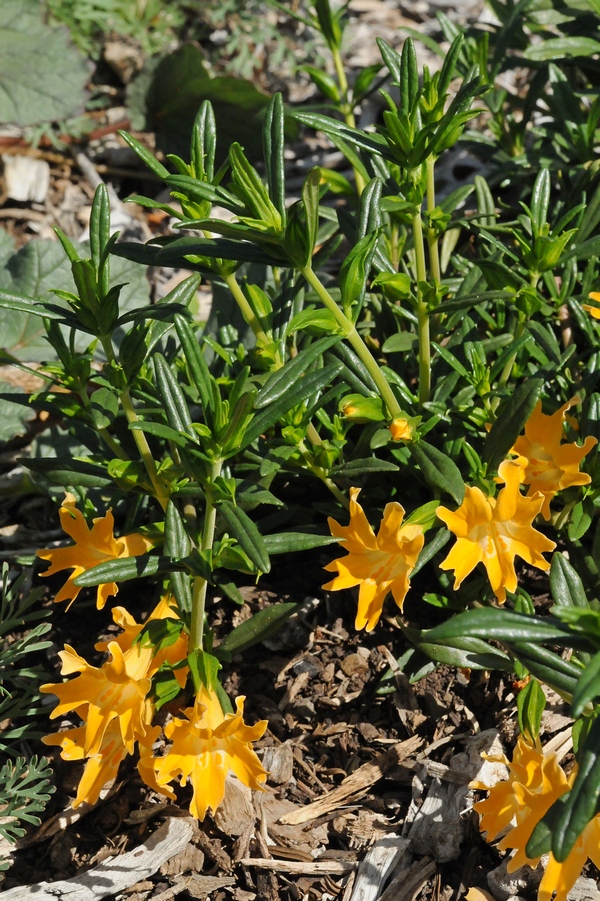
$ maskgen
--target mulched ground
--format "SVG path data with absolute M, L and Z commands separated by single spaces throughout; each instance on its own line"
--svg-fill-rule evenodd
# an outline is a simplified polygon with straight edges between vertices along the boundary
M 256 748 L 270 774 L 266 793 L 253 795 L 234 781 L 217 816 L 195 826 L 191 844 L 151 877 L 133 881 L 129 890 L 116 896 L 136 901 L 198 898 L 277 901 L 380 898 L 384 889 L 356 895 L 357 867 L 368 851 L 410 834 L 413 883 L 405 877 L 408 894 L 395 893 L 392 898 L 460 899 L 471 885 L 486 887 L 486 874 L 500 864 L 500 856 L 481 839 L 466 786 L 490 730 L 498 730 L 509 747 L 515 734 L 514 687 L 510 679 L 440 667 L 412 686 L 394 663 L 409 647 L 396 623 L 393 604 L 386 604 L 386 615 L 372 634 L 356 633 L 353 626 L 355 603 L 353 592 L 326 593 L 319 589 L 322 565 L 331 557 L 312 551 L 303 559 L 277 560 L 274 571 L 257 586 L 241 585 L 244 607 L 214 594 L 208 608 L 218 636 L 266 605 L 292 600 L 302 606 L 277 635 L 234 659 L 224 671 L 224 685 L 230 696 L 246 695 L 246 721 L 268 718 L 269 728 Z M 71 878 L 144 842 L 166 817 L 185 817 L 191 790 L 178 788 L 178 807 L 143 786 L 130 757 L 104 799 L 92 808 L 69 809 L 82 768 L 53 756 L 57 788 L 38 831 L 27 838 L 4 882 L 5 888 Z M 55 614 L 56 650 L 70 640 L 91 661 L 98 636 L 94 598 L 81 596 L 68 613 L 61 609 Z M 343 785 L 350 775 L 359 779 L 374 760 L 384 771 L 307 822 L 283 826 L 279 821 Z M 567 711 L 556 697 L 545 717 L 545 739 L 568 726 Z M 444 809 L 433 813 L 424 837 L 419 811 L 432 788 L 444 791 Z M 117 600 L 139 618 L 146 604 L 123 586 Z M 439 614 L 413 596 L 406 611 L 433 623 Z M 404 741 L 416 742 L 407 759 L 392 767 L 386 759 Z M 106 636 L 110 631 L 110 614 L 105 610 Z M 464 753 L 471 743 L 470 765 Z

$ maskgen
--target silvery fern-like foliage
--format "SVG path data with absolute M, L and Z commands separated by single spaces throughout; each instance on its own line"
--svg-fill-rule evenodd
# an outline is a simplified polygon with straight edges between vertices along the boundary
M 39 603 L 43 589 L 26 591 L 26 573 L 9 583 L 9 566 L 5 563 L 2 568 L 0 579 L 0 722 L 7 725 L 0 732 L 0 755 L 6 758 L 0 769 L 0 836 L 12 843 L 24 834 L 27 824 L 39 824 L 38 814 L 43 810 L 54 788 L 50 780 L 52 772 L 47 758 L 27 757 L 22 755 L 23 741 L 40 737 L 42 733 L 36 730 L 32 718 L 42 710 L 38 684 L 45 677 L 40 668 L 30 664 L 31 655 L 50 646 L 51 642 L 44 639 L 51 627 L 46 620 L 48 613 Z M 9 860 L 0 860 L 0 872 L 7 869 Z

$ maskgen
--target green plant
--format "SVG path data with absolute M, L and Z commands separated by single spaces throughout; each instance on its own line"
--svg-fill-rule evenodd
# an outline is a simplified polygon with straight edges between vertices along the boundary
M 41 708 L 39 685 L 44 674 L 38 666 L 31 663 L 31 657 L 51 646 L 51 642 L 44 638 L 52 627 L 48 621 L 48 611 L 40 608 L 41 589 L 26 591 L 27 576 L 24 572 L 15 580 L 9 582 L 9 567 L 5 562 L 2 566 L 0 604 L 0 718 L 3 724 L 0 734 L 0 751 L 5 759 L 0 770 L 0 834 L 12 844 L 25 833 L 25 824 L 39 824 L 39 816 L 53 791 L 49 761 L 44 758 L 23 756 L 23 743 L 42 737 L 37 724 Z M 0 862 L 0 872 L 8 868 L 9 862 L 4 858 Z
M 147 208 L 160 208 L 176 220 L 176 234 L 153 239 L 145 246 L 117 242 L 110 234 L 107 193 L 100 187 L 93 202 L 90 258 L 59 234 L 76 289 L 56 291 L 60 302 L 0 293 L 1 307 L 40 318 L 56 356 L 43 369 L 48 385 L 32 402 L 64 417 L 83 451 L 28 464 L 68 490 L 60 516 L 76 545 L 41 553 L 56 570 L 76 568 L 61 593 L 97 586 L 100 608 L 123 581 L 149 577 L 162 597 L 160 611 L 140 625 L 118 608 L 112 613 L 124 632 L 109 646 L 101 677 L 112 685 L 100 736 L 91 728 L 83 677 L 49 687 L 65 710 L 80 710 L 85 725 L 50 737 L 68 755 L 74 741 L 82 757 L 101 758 L 105 777 L 138 742 L 142 777 L 167 794 L 172 760 L 152 755 L 153 716 L 168 699 L 184 712 L 165 732 L 177 748 L 195 726 L 226 730 L 232 723 L 217 671 L 294 612 L 287 605 L 262 611 L 217 642 L 206 610 L 207 591 L 215 584 L 234 602 L 239 599 L 229 573 L 268 573 L 271 555 L 326 546 L 324 515 L 347 554 L 331 561 L 331 590 L 359 587 L 358 627 L 374 628 L 391 590 L 406 646 L 400 659 L 408 677 L 423 671 L 423 659 L 474 669 L 513 672 L 527 685 L 517 705 L 521 731 L 530 743 L 538 740 L 545 682 L 572 704 L 580 772 L 522 852 L 551 848 L 558 865 L 567 860 L 579 835 L 599 813 L 596 677 L 600 479 L 600 359 L 597 309 L 585 301 L 598 299 L 600 186 L 579 152 L 563 167 L 510 162 L 517 175 L 515 195 L 497 198 L 483 176 L 440 200 L 436 166 L 486 104 L 497 143 L 510 115 L 507 97 L 494 109 L 493 80 L 529 34 L 510 7 L 489 69 L 485 39 L 456 34 L 439 72 L 419 71 L 410 37 L 399 52 L 382 41 L 379 48 L 391 82 L 382 123 L 373 131 L 360 130 L 353 119 L 356 100 L 340 67 L 345 12 L 318 0 L 307 12 L 334 57 L 333 116 L 300 111 L 295 118 L 328 134 L 355 169 L 354 184 L 315 167 L 290 205 L 285 182 L 283 100 L 278 94 L 269 100 L 262 128 L 262 176 L 237 140 L 217 152 L 218 129 L 210 102 L 200 104 L 187 158 L 171 153 L 163 165 L 130 134 L 122 137 L 171 192 L 171 203 L 132 197 Z M 110 279 L 110 260 L 116 256 L 144 264 L 184 267 L 194 273 L 159 304 L 121 308 L 122 287 Z M 201 277 L 228 301 L 201 331 L 189 307 Z M 555 605 L 549 617 L 535 613 L 532 579 L 514 566 L 517 557 L 548 576 Z M 139 685 L 135 726 L 130 726 L 114 672 Z M 129 508 L 121 538 L 115 537 L 108 500 Z M 87 661 L 65 648 L 64 673 L 89 673 Z M 329 187 L 346 192 L 348 203 L 336 213 L 327 203 Z M 193 812 L 207 812 L 198 800 L 209 781 L 206 772 L 194 784 Z M 97 797 L 98 786 L 83 779 L 76 801 Z M 264 775 L 250 756 L 246 783 L 255 787 Z M 537 121 L 524 125 L 523 146 L 537 139 Z M 249 743 L 265 726 L 246 727 L 235 721 Z M 316 502 L 299 506 L 295 485 Z M 368 516 L 384 509 L 377 535 Z M 444 622 L 428 629 L 431 606 Z M 408 591 L 423 569 L 422 592 Z M 228 222 L 212 213 L 214 205 L 229 211 Z M 586 99 L 595 98 L 595 83 L 586 80 Z M 574 123 L 582 110 L 560 109 Z

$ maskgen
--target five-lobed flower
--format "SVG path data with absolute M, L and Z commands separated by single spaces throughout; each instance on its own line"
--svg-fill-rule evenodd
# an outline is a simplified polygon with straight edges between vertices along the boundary
M 545 415 L 542 411 L 542 403 L 538 401 L 532 414 L 525 425 L 524 434 L 518 437 L 510 453 L 519 455 L 517 459 L 523 470 L 522 481 L 529 486 L 529 497 L 540 491 L 544 499 L 541 511 L 542 516 L 547 520 L 551 518 L 550 503 L 558 491 L 573 486 L 581 486 L 591 483 L 590 475 L 578 471 L 582 461 L 598 441 L 595 437 L 588 436 L 582 446 L 562 441 L 567 411 L 579 402 L 579 397 L 573 397 L 552 415 Z
M 360 586 L 355 626 L 359 629 L 373 630 L 381 615 L 385 598 L 391 592 L 398 607 L 402 610 L 405 597 L 410 587 L 409 576 L 424 545 L 423 527 L 419 524 L 403 523 L 404 508 L 396 502 L 388 503 L 384 510 L 378 534 L 374 533 L 361 506 L 356 500 L 361 489 L 350 488 L 350 521 L 348 526 L 342 526 L 330 517 L 328 521 L 332 535 L 343 542 L 348 555 L 328 563 L 324 569 L 339 573 L 334 579 L 322 587 L 329 590 L 338 590 Z
M 454 589 L 458 589 L 465 578 L 480 562 L 484 564 L 493 590 L 499 602 L 504 604 L 507 591 L 514 592 L 518 583 L 515 568 L 515 557 L 519 556 L 531 565 L 546 571 L 551 567 L 542 554 L 555 548 L 555 542 L 533 528 L 531 524 L 542 508 L 544 499 L 541 493 L 526 497 L 520 493 L 520 484 L 522 469 L 518 462 L 507 460 L 499 466 L 499 477 L 505 484 L 496 498 L 487 496 L 477 487 L 466 486 L 464 501 L 455 512 L 441 506 L 436 511 L 438 517 L 457 537 L 456 543 L 440 566 L 444 570 L 454 569 L 455 575 Z
M 91 530 L 81 512 L 77 509 L 75 496 L 67 492 L 59 512 L 61 527 L 74 541 L 74 545 L 58 548 L 49 548 L 37 551 L 37 556 L 44 560 L 49 561 L 51 565 L 42 575 L 48 576 L 66 569 L 74 569 L 66 582 L 54 598 L 55 602 L 69 600 L 73 603 L 81 589 L 73 582 L 80 574 L 102 563 L 122 558 L 143 555 L 152 547 L 152 542 L 137 532 L 118 538 L 114 538 L 114 519 L 110 508 L 104 516 L 94 519 Z M 99 585 L 97 591 L 97 608 L 102 610 L 108 598 L 118 593 L 118 585 L 113 582 Z
M 487 759 L 503 762 L 508 768 L 509 778 L 490 787 L 481 782 L 474 782 L 470 787 L 489 792 L 488 797 L 473 806 L 480 816 L 480 828 L 489 843 L 499 835 L 504 834 L 497 847 L 501 850 L 515 849 L 515 853 L 507 865 L 508 873 L 513 872 L 525 864 L 535 868 L 541 858 L 531 859 L 526 856 L 525 849 L 534 829 L 555 801 L 567 791 L 575 776 L 575 771 L 568 778 L 559 765 L 555 754 L 545 754 L 541 747 L 530 743 L 520 736 L 510 762 L 505 756 Z M 596 816 L 588 824 L 563 862 L 558 862 L 551 853 L 538 890 L 538 901 L 565 901 L 588 858 L 600 867 L 600 816 Z
M 164 757 L 154 759 L 157 785 L 164 787 L 176 777 L 180 777 L 180 784 L 184 786 L 189 778 L 193 790 L 190 812 L 195 817 L 203 821 L 209 808 L 215 812 L 223 800 L 227 774 L 232 771 L 243 784 L 252 789 L 261 790 L 267 775 L 251 745 L 263 736 L 268 721 L 261 721 L 251 727 L 243 722 L 244 697 L 236 698 L 236 714 L 224 714 L 216 693 L 201 685 L 195 700 L 194 706 L 183 711 L 185 719 L 174 717 L 165 727 L 165 735 L 173 742 Z

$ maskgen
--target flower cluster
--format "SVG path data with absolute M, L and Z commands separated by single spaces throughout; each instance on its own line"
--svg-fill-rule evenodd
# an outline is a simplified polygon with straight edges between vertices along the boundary
M 596 443 L 596 438 L 588 437 L 582 446 L 562 442 L 566 413 L 579 399 L 575 397 L 550 416 L 543 414 L 539 401 L 510 453 L 517 457 L 503 461 L 498 468 L 498 481 L 505 484 L 496 497 L 484 493 L 479 487 L 466 485 L 464 502 L 454 511 L 439 505 L 435 514 L 456 537 L 457 541 L 440 565 L 441 570 L 454 570 L 454 589 L 458 588 L 480 562 L 484 565 L 493 591 L 499 603 L 505 603 L 507 592 L 515 592 L 518 585 L 515 563 L 516 556 L 542 571 L 549 571 L 550 563 L 543 555 L 557 547 L 555 542 L 533 527 L 533 522 L 540 513 L 547 521 L 550 517 L 550 501 L 561 489 L 589 484 L 590 476 L 579 471 L 582 460 Z M 343 542 L 348 556 L 330 562 L 325 568 L 339 574 L 323 588 L 335 590 L 360 586 L 355 628 L 372 630 L 380 618 L 385 598 L 390 591 L 401 611 L 410 583 L 409 578 L 424 542 L 422 525 L 403 523 L 404 510 L 397 502 L 386 505 L 378 536 L 374 533 L 357 498 L 360 489 L 350 489 L 350 524 L 344 527 L 331 518 L 329 523 L 332 536 Z M 526 496 L 521 491 L 522 483 L 530 487 Z M 397 437 L 406 437 L 400 429 Z
M 112 612 L 114 622 L 123 631 L 113 640 L 96 644 L 96 649 L 107 653 L 107 659 L 100 667 L 92 666 L 68 644 L 60 654 L 62 675 L 75 677 L 62 683 L 41 685 L 42 692 L 55 694 L 59 701 L 51 714 L 51 719 L 74 713 L 83 724 L 45 737 L 44 743 L 60 747 L 64 760 L 87 760 L 72 806 L 96 802 L 104 785 L 115 778 L 122 760 L 137 749 L 139 755 L 138 770 L 146 785 L 174 800 L 175 796 L 169 785 L 179 774 L 182 786 L 190 779 L 193 790 L 190 811 L 202 820 L 209 808 L 214 812 L 223 799 L 227 774 L 233 771 L 246 786 L 259 790 L 267 775 L 251 745 L 266 731 L 266 720 L 249 727 L 243 721 L 243 696 L 236 700 L 236 714 L 224 713 L 216 693 L 201 684 L 193 706 L 183 710 L 184 720 L 175 716 L 164 726 L 164 735 L 171 743 L 163 757 L 155 754 L 153 747 L 161 735 L 161 727 L 152 723 L 156 710 L 153 691 L 153 676 L 167 668 L 180 689 L 184 689 L 188 678 L 188 639 L 181 626 L 173 598 L 165 595 L 143 625 L 137 622 L 124 607 L 115 607 Z M 141 535 L 116 540 L 112 533 L 112 514 L 96 520 L 90 531 L 70 494 L 61 508 L 61 520 L 77 544 L 64 550 L 39 552 L 43 559 L 51 559 L 52 573 L 71 566 L 76 569 L 56 599 L 75 598 L 79 589 L 71 583 L 77 574 L 105 560 L 140 553 L 148 547 Z M 175 630 L 167 641 L 154 644 L 143 633 L 148 623 L 158 620 L 174 620 Z M 116 586 L 102 585 L 98 595 L 100 607 L 116 590 Z
M 509 774 L 508 779 L 500 782 L 490 788 L 481 782 L 476 782 L 470 787 L 490 792 L 486 799 L 475 804 L 474 809 L 480 814 L 480 828 L 489 843 L 502 834 L 497 847 L 501 850 L 516 849 L 508 865 L 508 872 L 512 872 L 524 865 L 536 867 L 540 859 L 529 859 L 524 850 L 536 826 L 556 800 L 568 790 L 575 776 L 574 771 L 568 778 L 559 765 L 555 754 L 545 754 L 542 749 L 520 737 L 510 761 L 505 757 L 487 758 L 506 764 Z M 596 816 L 588 824 L 565 860 L 559 863 L 551 853 L 538 890 L 538 901 L 564 901 L 589 857 L 596 866 L 600 866 L 600 816 Z

